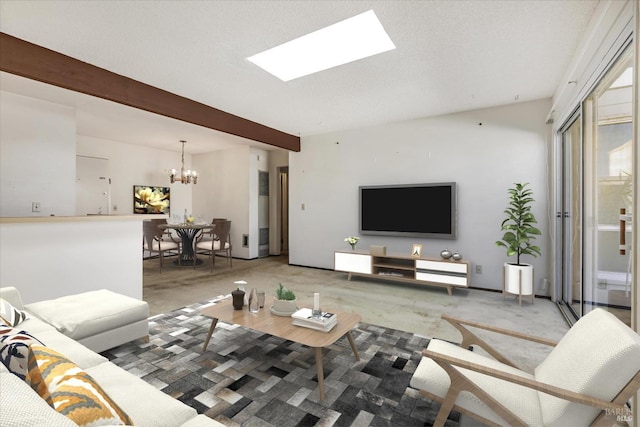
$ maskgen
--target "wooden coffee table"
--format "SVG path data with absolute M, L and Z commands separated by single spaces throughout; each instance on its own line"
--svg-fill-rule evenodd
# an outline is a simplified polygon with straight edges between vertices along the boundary
M 350 332 L 361 320 L 360 315 L 353 313 L 326 310 L 337 314 L 338 324 L 329 332 L 318 331 L 308 328 L 293 325 L 291 317 L 278 316 L 271 313 L 270 308 L 272 304 L 272 299 L 265 302 L 265 307 L 257 313 L 251 313 L 246 307 L 242 310 L 234 310 L 230 298 L 201 310 L 202 314 L 213 319 L 203 347 L 203 352 L 205 351 L 218 321 L 221 320 L 225 322 L 239 325 L 244 327 L 288 340 L 314 348 L 320 400 L 324 400 L 324 378 L 322 356 L 322 348 L 332 345 L 343 336 L 347 337 L 357 362 L 361 359 Z

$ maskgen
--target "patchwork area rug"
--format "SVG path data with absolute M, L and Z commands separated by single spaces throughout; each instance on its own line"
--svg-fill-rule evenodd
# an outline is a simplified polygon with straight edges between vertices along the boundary
M 212 320 L 199 314 L 199 309 L 216 301 L 212 300 L 149 318 L 150 343 L 138 340 L 102 353 L 114 363 L 206 415 L 228 426 L 394 426 L 430 426 L 435 419 L 440 405 L 425 398 L 408 384 L 420 360 L 420 352 L 428 345 L 428 339 L 414 334 L 362 323 L 351 332 L 362 358 L 358 363 L 345 336 L 322 352 L 325 380 L 325 400 L 319 401 L 314 351 L 302 345 L 223 322 L 218 323 L 206 352 L 202 353 L 202 346 Z M 453 412 L 446 426 L 458 426 L 459 414 Z

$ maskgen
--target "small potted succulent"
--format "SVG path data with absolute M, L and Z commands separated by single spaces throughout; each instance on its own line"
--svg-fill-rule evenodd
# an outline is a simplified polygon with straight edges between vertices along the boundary
M 296 305 L 297 301 L 295 293 L 293 291 L 286 289 L 281 282 L 276 290 L 276 297 L 274 301 L 271 311 L 275 314 L 285 316 L 289 316 L 298 310 Z

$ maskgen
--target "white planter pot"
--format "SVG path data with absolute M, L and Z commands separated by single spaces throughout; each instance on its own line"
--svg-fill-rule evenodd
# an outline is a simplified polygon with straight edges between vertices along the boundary
M 297 311 L 297 305 L 296 307 L 297 300 L 281 300 L 275 299 L 272 308 L 272 312 L 279 315 L 290 315 Z
M 533 295 L 533 266 L 529 264 L 518 265 L 509 263 L 504 263 L 504 290 L 508 293 L 518 295 Z

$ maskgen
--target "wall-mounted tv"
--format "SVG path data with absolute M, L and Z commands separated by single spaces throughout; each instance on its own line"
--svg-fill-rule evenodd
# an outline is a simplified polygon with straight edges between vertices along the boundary
M 456 239 L 456 213 L 457 207 L 455 182 L 433 183 L 399 185 L 365 186 L 359 186 L 359 213 L 360 235 L 378 235 L 450 239 Z
M 133 210 L 134 214 L 170 214 L 170 187 L 149 186 L 139 185 L 134 185 L 133 190 Z

